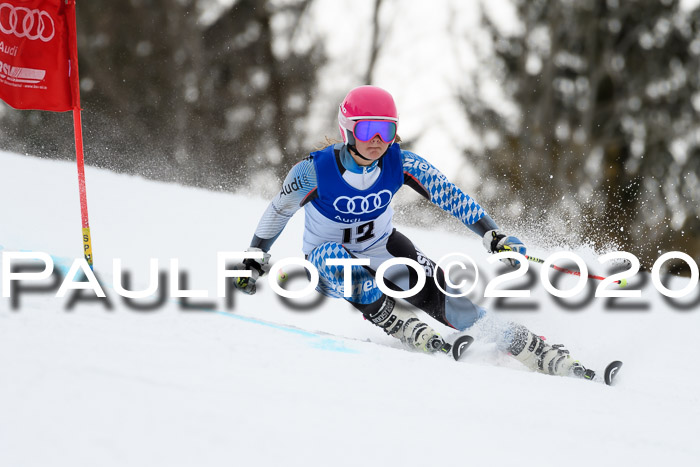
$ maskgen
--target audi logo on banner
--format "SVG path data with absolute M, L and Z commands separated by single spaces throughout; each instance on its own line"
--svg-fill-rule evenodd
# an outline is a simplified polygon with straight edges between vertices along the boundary
M 25 37 L 30 40 L 40 40 L 44 42 L 50 41 L 55 35 L 56 31 L 54 21 L 50 14 L 43 10 L 26 8 L 12 5 L 8 3 L 2 3 L 0 6 L 0 31 L 9 35 L 14 35 L 20 38 Z
M 373 193 L 366 196 L 357 196 L 353 197 L 341 196 L 336 199 L 333 205 L 338 212 L 345 214 L 353 214 L 357 215 L 371 213 L 385 207 L 391 202 L 392 196 L 391 191 L 385 189 L 377 193 Z

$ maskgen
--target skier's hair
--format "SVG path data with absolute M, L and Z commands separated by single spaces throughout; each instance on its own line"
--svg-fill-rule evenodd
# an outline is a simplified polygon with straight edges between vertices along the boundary
M 328 147 L 340 143 L 344 142 L 335 138 L 331 138 L 327 136 L 324 136 L 324 141 L 319 142 L 314 145 L 314 150 L 319 151 L 317 150 L 322 150 Z M 402 141 L 400 137 L 397 132 L 394 142 L 401 143 Z

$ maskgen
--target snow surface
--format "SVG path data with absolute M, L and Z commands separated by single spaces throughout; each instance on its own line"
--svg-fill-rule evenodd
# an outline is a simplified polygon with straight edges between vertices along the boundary
M 632 303 L 631 310 L 608 310 L 609 300 L 597 298 L 574 310 L 558 304 L 539 284 L 532 287 L 532 298 L 516 301 L 538 307 L 528 311 L 497 311 L 499 316 L 521 322 L 554 342 L 562 342 L 586 365 L 600 370 L 613 358 L 626 362 L 616 387 L 531 373 L 480 338 L 486 331 L 474 329 L 477 339 L 464 363 L 405 351 L 341 300 L 299 299 L 294 306 L 278 297 L 265 282 L 253 297 L 235 293 L 230 311 L 222 298 L 194 299 L 209 311 L 182 310 L 174 298 L 148 312 L 129 308 L 113 289 L 112 258 L 121 258 L 137 289 L 148 286 L 148 258 L 158 258 L 164 271 L 170 258 L 178 258 L 190 288 L 216 292 L 216 252 L 245 250 L 267 201 L 158 183 L 88 167 L 87 185 L 96 269 L 112 307 L 97 301 L 58 299 L 51 293 L 22 293 L 16 310 L 7 298 L 0 299 L 0 466 L 68 466 L 397 465 L 699 465 L 700 401 L 698 289 L 672 307 L 641 274 L 628 288 L 644 282 L 641 299 L 619 299 L 617 306 Z M 0 251 L 49 252 L 62 272 L 81 254 L 80 225 L 75 165 L 0 152 Z M 399 226 L 433 259 L 457 250 L 477 260 L 482 276 L 494 277 L 499 267 L 488 264 L 479 239 L 466 230 L 460 236 Z M 300 255 L 303 214 L 297 214 L 273 248 L 273 260 Z M 537 238 L 525 238 L 534 254 L 543 258 L 555 251 L 538 250 Z M 575 249 L 593 270 L 598 262 L 589 250 Z M 563 289 L 573 286 L 577 278 L 566 276 L 557 285 Z M 290 278 L 289 288 L 302 288 L 304 280 Z M 681 289 L 688 280 L 678 279 L 670 287 Z M 447 335 L 449 330 L 431 320 L 435 328 Z M 489 308 L 495 304 L 491 299 L 479 301 Z

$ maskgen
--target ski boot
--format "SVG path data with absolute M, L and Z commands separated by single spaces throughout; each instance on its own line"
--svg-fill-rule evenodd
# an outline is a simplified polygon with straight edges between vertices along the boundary
M 512 329 L 513 333 L 513 340 L 508 349 L 511 355 L 516 359 L 532 370 L 551 375 L 579 377 L 585 379 L 593 379 L 595 372 L 587 369 L 577 361 L 573 360 L 564 346 L 559 344 L 549 345 L 542 336 L 537 336 L 521 325 L 514 325 Z
M 395 308 L 395 302 L 393 298 L 387 296 L 379 309 L 374 313 L 366 315 L 366 318 L 376 325 L 380 327 L 389 335 L 398 339 L 403 343 L 410 348 L 428 353 L 440 352 L 448 354 L 452 346 L 447 343 L 427 324 L 418 319 L 414 312 Z

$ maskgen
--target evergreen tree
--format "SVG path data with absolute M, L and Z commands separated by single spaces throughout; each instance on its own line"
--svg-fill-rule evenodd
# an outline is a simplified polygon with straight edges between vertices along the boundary
M 519 110 L 511 117 L 481 98 L 478 85 L 461 94 L 465 110 L 473 121 L 481 122 L 480 131 L 489 144 L 483 157 L 474 158 L 488 182 L 495 181 L 499 191 L 491 194 L 492 199 L 515 206 L 512 215 L 534 217 L 566 232 L 575 232 L 599 246 L 610 246 L 611 239 L 617 248 L 635 253 L 647 267 L 658 257 L 658 251 L 677 249 L 700 257 L 700 134 L 697 129 L 700 106 L 700 10 L 681 12 L 678 0 L 651 1 L 585 0 L 516 0 L 516 7 L 522 24 L 518 33 L 507 35 L 485 13 L 482 17 L 492 37 L 492 58 L 485 57 L 489 76 L 499 79 L 507 97 Z
M 272 1 L 264 0 L 239 0 L 222 12 L 215 21 L 204 21 L 202 13 L 213 5 L 210 0 L 91 0 L 77 4 L 76 10 L 86 163 L 120 171 L 211 188 L 236 189 L 249 180 L 250 171 L 268 170 L 268 175 L 279 175 L 300 158 L 304 125 L 324 54 L 309 24 L 302 20 L 311 0 Z M 1 115 L 3 148 L 49 157 L 70 158 L 74 155 L 71 120 L 67 115 L 30 111 L 26 112 L 7 112 Z

